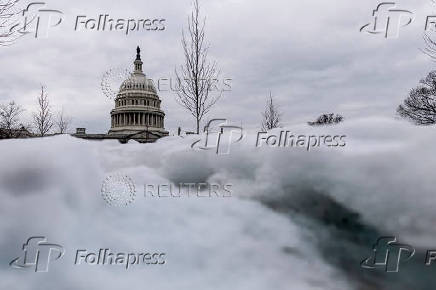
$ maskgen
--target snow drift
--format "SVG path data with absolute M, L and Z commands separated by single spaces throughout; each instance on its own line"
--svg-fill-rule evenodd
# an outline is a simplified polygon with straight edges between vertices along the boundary
M 359 282 L 326 258 L 320 249 L 309 220 L 315 218 L 325 221 L 345 220 L 338 208 L 357 217 L 360 223 L 384 235 L 394 235 L 418 248 L 432 248 L 436 240 L 436 229 L 433 225 L 436 220 L 433 172 L 436 168 L 436 155 L 432 152 L 436 139 L 434 128 L 421 128 L 396 120 L 371 118 L 350 121 L 331 127 L 312 127 L 300 125 L 274 130 L 269 134 L 278 134 L 282 130 L 308 135 L 346 135 L 344 147 L 321 147 L 310 150 L 294 147 L 256 146 L 257 131 L 247 131 L 241 142 L 231 144 L 230 154 L 218 155 L 212 150 L 193 150 L 190 145 L 199 137 L 167 137 L 154 144 L 140 144 L 133 142 L 123 145 L 115 141 L 92 142 L 65 136 L 49 137 L 40 139 L 8 140 L 0 142 L 1 161 L 0 172 L 0 285 L 2 289 L 126 289 L 135 287 L 161 289 L 374 289 Z M 161 266 L 132 268 L 80 265 L 73 265 L 75 250 L 109 248 L 120 251 L 156 250 L 167 254 L 166 264 Z M 42 235 L 66 248 L 65 258 L 52 264 L 50 271 L 43 274 L 13 269 L 7 265 L 12 259 L 21 255 L 21 247 L 28 237 Z M 233 198 L 186 198 L 148 199 L 143 197 L 142 186 L 148 183 L 208 182 L 232 184 Z M 127 174 L 136 183 L 137 195 L 135 202 L 127 207 L 110 207 L 101 197 L 100 191 L 104 178 L 113 173 Z M 326 208 L 313 207 L 311 202 L 324 201 Z M 316 232 L 328 231 L 327 227 L 317 224 Z

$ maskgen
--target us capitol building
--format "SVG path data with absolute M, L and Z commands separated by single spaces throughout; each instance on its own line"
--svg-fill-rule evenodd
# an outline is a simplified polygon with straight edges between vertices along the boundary
M 86 139 L 102 140 L 103 139 L 118 139 L 120 142 L 125 143 L 132 139 L 142 143 L 148 143 L 153 142 L 162 137 L 168 136 L 168 132 L 164 128 L 165 113 L 161 109 L 161 101 L 151 79 L 147 79 L 142 70 L 143 63 L 140 54 L 140 48 L 137 46 L 137 54 L 134 63 L 134 70 L 128 79 L 124 80 L 115 99 L 115 108 L 110 112 L 111 118 L 111 128 L 107 134 L 86 134 L 86 128 L 77 128 L 77 132 L 73 136 Z

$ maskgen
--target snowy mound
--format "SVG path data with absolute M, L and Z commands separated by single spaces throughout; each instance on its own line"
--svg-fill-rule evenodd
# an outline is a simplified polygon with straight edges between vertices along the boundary
M 394 235 L 417 247 L 430 248 L 436 236 L 436 229 L 432 226 L 436 220 L 433 173 L 436 166 L 436 155 L 432 152 L 436 139 L 434 128 L 419 128 L 399 121 L 384 119 L 351 120 L 337 126 L 312 128 L 305 125 L 276 129 L 267 134 L 280 135 L 281 130 L 309 136 L 344 135 L 345 146 L 311 148 L 267 145 L 255 146 L 259 135 L 254 131 L 247 131 L 242 141 L 230 144 L 229 154 L 217 154 L 212 150 L 197 150 L 190 145 L 199 137 L 167 137 L 154 144 L 140 144 L 133 142 L 123 145 L 115 141 L 87 141 L 67 136 L 1 141 L 2 162 L 0 168 L 0 261 L 0 289 L 127 289 L 136 287 L 158 289 L 354 289 L 353 279 L 325 260 L 308 228 L 298 221 L 298 214 L 335 221 L 337 211 L 331 213 L 306 205 L 307 200 L 325 200 L 359 217 L 359 222 L 385 235 Z M 62 245 L 66 250 L 62 260 L 51 263 L 49 272 L 44 274 L 10 268 L 7 263 L 22 254 L 22 245 L 30 236 L 45 236 L 51 242 Z M 165 265 L 125 267 L 105 265 L 74 265 L 77 249 L 99 250 L 107 248 L 117 252 L 158 251 L 166 254 Z M 144 198 L 144 184 L 190 183 L 232 184 L 232 197 L 226 198 Z M 101 196 L 102 182 L 112 174 L 123 174 L 135 181 L 136 199 L 128 207 L 112 207 Z M 296 216 L 281 213 L 284 208 L 294 210 Z

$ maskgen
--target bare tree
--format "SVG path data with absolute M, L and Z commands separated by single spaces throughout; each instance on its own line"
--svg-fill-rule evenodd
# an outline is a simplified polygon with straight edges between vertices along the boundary
M 270 95 L 268 98 L 265 110 L 262 114 L 262 120 L 261 129 L 264 131 L 279 127 L 280 126 L 280 122 L 281 114 L 276 106 L 273 101 L 273 98 L 270 91 Z
M 64 113 L 63 109 L 58 113 L 57 117 L 56 124 L 58 131 L 58 133 L 62 134 L 66 133 L 68 129 L 71 122 L 71 118 L 64 115 Z
M 436 42 L 433 37 L 435 31 L 433 26 L 432 29 L 427 30 L 423 33 L 423 37 L 425 45 L 424 49 L 420 48 L 420 49 L 423 53 L 430 57 L 433 61 L 436 61 Z M 431 0 L 432 4 L 434 5 L 436 4 L 436 0 Z
M 0 46 L 5 46 L 9 45 L 18 38 L 24 34 L 18 32 L 17 26 L 16 20 L 14 16 L 18 15 L 21 11 L 17 7 L 19 0 L 0 0 Z
M 0 128 L 4 129 L 5 133 L 8 138 L 12 138 L 14 137 L 13 130 L 18 129 L 19 123 L 19 118 L 21 114 L 24 110 L 18 105 L 13 101 L 12 101 L 5 105 L 0 105 Z
M 54 124 L 53 121 L 53 116 L 51 111 L 47 94 L 44 87 L 45 86 L 41 86 L 41 93 L 37 100 L 38 100 L 38 111 L 33 115 L 35 127 L 40 136 L 44 136 L 50 131 Z
M 421 51 L 428 56 L 434 61 L 436 61 L 436 42 L 431 38 L 433 37 L 429 36 L 426 32 L 425 34 L 424 32 L 423 37 L 425 43 L 425 47 L 422 49 L 420 48 Z
M 201 119 L 206 115 L 221 96 L 221 92 L 213 96 L 211 93 L 212 82 L 216 81 L 219 75 L 216 63 L 208 61 L 208 46 L 205 42 L 205 18 L 200 20 L 200 10 L 198 0 L 193 0 L 194 7 L 190 17 L 188 17 L 188 36 L 182 31 L 182 46 L 184 53 L 185 63 L 180 66 L 180 70 L 175 70 L 176 77 L 180 86 L 177 91 L 177 101 L 187 110 L 192 114 L 196 121 L 196 132 L 199 133 Z
M 330 125 L 337 124 L 343 121 L 344 119 L 344 117 L 342 115 L 338 114 L 329 113 L 327 114 L 323 114 L 319 116 L 316 120 L 312 122 L 308 122 L 308 124 L 311 126 L 315 126 Z
M 419 85 L 415 88 L 410 91 L 408 97 L 404 101 L 402 105 L 397 108 L 397 113 L 401 116 L 412 121 L 413 122 L 418 125 L 430 125 L 436 123 L 436 71 L 431 71 L 424 79 L 420 80 Z

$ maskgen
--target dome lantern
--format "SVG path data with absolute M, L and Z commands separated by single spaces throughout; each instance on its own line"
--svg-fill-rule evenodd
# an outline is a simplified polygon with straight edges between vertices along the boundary
M 138 73 L 141 74 L 143 73 L 142 69 L 142 65 L 143 63 L 141 59 L 140 52 L 141 51 L 139 46 L 137 46 L 137 53 L 136 58 L 134 62 L 134 73 Z

